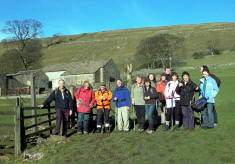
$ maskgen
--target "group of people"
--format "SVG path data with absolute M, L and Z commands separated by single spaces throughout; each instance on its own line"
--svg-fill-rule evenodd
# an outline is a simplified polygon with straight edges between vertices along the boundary
M 95 103 L 97 112 L 96 121 L 96 132 L 101 133 L 103 123 L 104 125 L 104 133 L 110 133 L 110 118 L 111 102 L 113 101 L 116 105 L 116 112 L 115 116 L 117 121 L 117 127 L 119 131 L 127 132 L 130 130 L 129 113 L 131 106 L 133 106 L 136 114 L 138 125 L 138 132 L 142 133 L 145 131 L 146 113 L 148 120 L 148 128 L 147 133 L 153 133 L 158 124 L 158 113 L 161 113 L 161 123 L 163 126 L 163 130 L 166 131 L 172 128 L 175 130 L 179 130 L 181 122 L 185 130 L 194 130 L 194 112 L 190 105 L 195 101 L 195 92 L 199 92 L 199 98 L 205 97 L 207 101 L 203 111 L 201 112 L 202 118 L 202 122 L 201 127 L 204 129 L 212 128 L 217 125 L 217 116 L 214 104 L 215 102 L 215 98 L 219 91 L 220 81 L 215 75 L 210 73 L 207 66 L 202 66 L 200 70 L 202 77 L 200 80 L 200 85 L 197 85 L 191 80 L 188 72 L 182 72 L 182 80 L 179 80 L 178 74 L 175 72 L 171 72 L 171 68 L 166 68 L 164 73 L 160 74 L 160 80 L 158 83 L 154 74 L 149 74 L 148 77 L 143 80 L 141 76 L 137 75 L 135 83 L 131 86 L 131 91 L 126 87 L 121 79 L 116 79 L 116 86 L 113 92 L 106 88 L 105 82 L 101 84 L 99 89 L 94 94 L 89 82 L 85 81 L 82 87 L 78 88 L 74 96 L 78 116 L 77 122 L 78 134 L 88 134 L 89 130 L 90 114 Z M 57 136 L 60 132 L 61 123 L 63 120 L 63 130 L 62 135 L 67 136 L 67 126 L 69 117 L 73 112 L 73 99 L 70 92 L 65 87 L 65 82 L 60 79 L 58 89 L 54 90 L 40 107 L 41 108 L 50 104 L 53 100 L 55 101 L 56 115 L 56 124 L 55 133 Z

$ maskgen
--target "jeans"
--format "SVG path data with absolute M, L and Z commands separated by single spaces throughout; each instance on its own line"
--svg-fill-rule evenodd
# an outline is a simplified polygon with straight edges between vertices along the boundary
M 154 121 L 155 117 L 153 116 L 155 116 L 154 112 L 155 108 L 155 104 L 146 104 L 145 107 L 145 109 L 147 113 L 149 125 L 149 129 L 151 130 L 155 130 L 154 129 L 155 119 Z
M 214 107 L 214 111 L 213 109 L 214 115 L 214 123 L 217 124 L 218 124 L 218 118 L 217 113 L 215 108 L 215 104 Z
M 184 129 L 194 129 L 194 114 L 192 108 L 189 106 L 182 106 L 183 119 L 183 123 Z
M 84 131 L 88 132 L 90 115 L 89 113 L 80 113 L 79 111 L 78 116 L 78 131 L 82 131 L 83 127 L 84 129 Z
M 202 113 L 202 127 L 206 127 L 213 128 L 214 126 L 214 109 L 213 111 L 214 107 L 214 104 L 212 103 L 207 103 L 206 107 L 205 108 L 202 112 L 201 115 Z

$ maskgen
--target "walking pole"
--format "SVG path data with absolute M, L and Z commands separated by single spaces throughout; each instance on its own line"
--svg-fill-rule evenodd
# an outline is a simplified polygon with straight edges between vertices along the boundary
M 116 106 L 115 117 L 115 130 L 117 130 L 117 120 L 118 110 Z
M 174 122 L 173 124 L 174 118 L 173 117 L 174 111 L 173 102 L 174 98 L 171 98 L 171 110 L 172 108 L 171 117 L 171 124 L 172 128 L 173 126 Z
M 134 118 L 133 120 L 134 124 L 134 130 L 136 130 L 136 129 L 135 126 L 136 128 L 135 123 L 135 117 Z M 133 106 L 132 104 L 133 115 L 135 116 L 135 111 L 134 110 Z

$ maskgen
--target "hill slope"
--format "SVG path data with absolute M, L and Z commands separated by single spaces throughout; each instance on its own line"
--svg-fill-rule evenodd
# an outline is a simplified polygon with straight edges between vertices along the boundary
M 41 39 L 44 47 L 43 49 L 44 55 L 42 61 L 43 67 L 52 63 L 63 63 L 73 61 L 98 60 L 112 57 L 122 72 L 123 66 L 127 63 L 132 63 L 134 60 L 134 54 L 139 43 L 142 39 L 162 33 L 167 33 L 179 36 L 185 38 L 185 49 L 184 54 L 179 54 L 179 58 L 180 57 L 185 60 L 190 59 L 195 51 L 202 50 L 206 50 L 206 43 L 211 40 L 218 40 L 218 48 L 223 51 L 229 51 L 234 48 L 235 40 L 235 23 L 210 23 L 206 24 L 181 25 L 173 26 L 166 26 L 160 27 L 144 28 L 121 30 L 117 30 L 93 33 L 67 36 L 62 36 L 51 38 L 45 38 Z M 0 44 L 0 56 L 4 51 L 2 44 Z

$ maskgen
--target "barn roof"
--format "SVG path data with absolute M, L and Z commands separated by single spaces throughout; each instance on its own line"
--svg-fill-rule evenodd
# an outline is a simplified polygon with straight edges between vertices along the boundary
M 97 71 L 100 67 L 102 67 L 110 61 L 110 60 L 102 60 L 98 61 L 94 61 L 84 62 L 79 62 L 63 63 L 52 65 L 47 66 L 42 69 L 45 72 L 51 72 L 64 71 L 66 72 L 61 75 L 76 75 L 89 73 L 93 73 Z
M 8 76 L 15 76 L 27 74 L 32 73 L 36 73 L 42 70 L 36 69 L 38 70 L 34 70 L 20 71 L 16 73 L 8 74 L 6 75 Z

